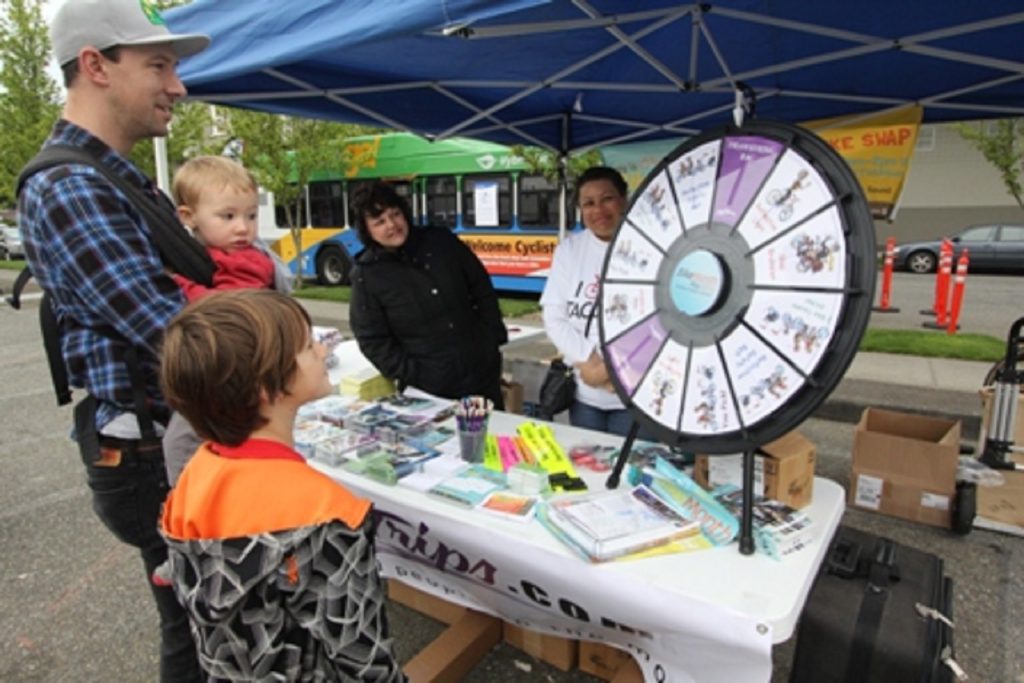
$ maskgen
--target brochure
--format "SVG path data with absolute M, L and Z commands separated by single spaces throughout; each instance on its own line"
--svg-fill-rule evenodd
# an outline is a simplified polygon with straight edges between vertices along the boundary
M 393 484 L 399 479 L 423 467 L 425 462 L 441 454 L 437 451 L 424 451 L 402 444 L 391 444 L 374 441 L 356 449 L 355 457 L 350 459 L 344 466 L 347 470 L 373 478 L 384 483 Z
M 548 527 L 557 529 L 556 535 L 590 560 L 600 562 L 671 542 L 682 537 L 698 533 L 698 524 L 688 521 L 667 505 L 648 487 L 640 485 L 633 488 L 604 492 L 549 501 L 546 506 L 546 514 L 542 520 L 547 522 Z
M 503 473 L 490 470 L 483 466 L 477 464 L 469 467 L 453 476 L 446 479 L 428 490 L 428 493 L 438 496 L 446 500 L 460 504 L 467 507 L 475 507 L 485 500 L 489 495 L 495 491 L 506 488 L 506 478 Z
M 758 550 L 777 560 L 802 549 L 814 540 L 815 532 L 811 518 L 801 511 L 793 508 L 779 501 L 755 496 L 752 513 L 754 542 Z M 742 511 L 742 489 L 731 484 L 716 488 L 712 493 L 719 501 L 739 518 Z
M 313 458 L 319 461 L 332 466 L 340 466 L 356 455 L 358 449 L 374 442 L 374 438 L 368 435 L 350 431 L 343 431 L 335 437 L 316 443 L 313 450 Z
M 526 496 L 506 491 L 494 491 L 478 506 L 478 510 L 510 520 L 526 522 L 533 518 L 537 504 L 537 498 L 532 496 Z
M 688 476 L 660 457 L 656 460 L 654 470 L 648 469 L 643 471 L 642 478 L 672 509 L 686 519 L 696 522 L 707 537 L 718 546 L 730 543 L 739 531 L 739 519 L 721 503 Z

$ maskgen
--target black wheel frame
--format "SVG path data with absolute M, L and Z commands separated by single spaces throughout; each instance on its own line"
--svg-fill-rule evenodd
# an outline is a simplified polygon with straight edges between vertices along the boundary
M 789 432 L 814 412 L 839 382 L 855 355 L 869 318 L 874 294 L 876 267 L 874 223 L 859 183 L 849 167 L 829 145 L 809 131 L 787 124 L 753 120 L 740 129 L 730 125 L 708 131 L 687 141 L 667 156 L 647 177 L 632 196 L 626 211 L 628 216 L 647 188 L 671 163 L 704 144 L 732 136 L 760 136 L 782 144 L 785 150 L 796 151 L 814 168 L 829 187 L 839 214 L 846 247 L 845 282 L 842 288 L 843 300 L 827 348 L 802 386 L 765 417 L 759 418 L 749 425 L 741 424 L 733 431 L 704 434 L 673 429 L 649 416 L 634 400 L 609 363 L 609 371 L 614 388 L 637 422 L 664 443 L 695 452 L 711 454 L 736 453 L 754 449 Z M 741 321 L 746 309 L 741 300 L 736 305 L 736 322 L 715 331 L 713 344 L 721 353 L 720 340 L 726 338 Z M 609 340 L 605 327 L 605 315 L 598 315 L 600 342 L 607 364 L 611 355 L 609 345 L 626 333 Z M 601 275 L 602 298 L 609 274 L 618 232 L 609 247 Z M 688 225 L 682 237 L 666 252 L 665 260 L 670 259 L 668 254 L 691 231 Z M 684 383 L 695 384 L 693 374 L 687 366 Z M 653 315 L 663 315 L 664 309 L 658 308 Z M 741 286 L 737 283 L 731 291 L 738 292 Z

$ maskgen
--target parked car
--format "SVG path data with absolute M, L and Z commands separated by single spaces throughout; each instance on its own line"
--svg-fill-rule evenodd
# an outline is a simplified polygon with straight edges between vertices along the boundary
M 14 258 L 24 258 L 24 249 L 22 240 L 19 229 L 16 227 L 3 224 L 0 228 L 0 258 L 6 260 L 10 260 Z
M 970 270 L 996 270 L 1003 271 L 1024 270 L 1024 225 L 985 225 L 971 227 L 950 238 L 953 243 L 954 264 L 964 249 L 968 250 L 969 266 Z M 935 272 L 938 263 L 941 240 L 931 240 L 897 245 L 894 267 L 919 273 Z

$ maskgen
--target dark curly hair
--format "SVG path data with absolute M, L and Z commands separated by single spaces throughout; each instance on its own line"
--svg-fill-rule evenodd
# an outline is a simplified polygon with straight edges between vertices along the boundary
M 381 215 L 389 208 L 398 208 L 403 214 L 410 229 L 414 226 L 411 209 L 408 203 L 395 189 L 392 185 L 384 182 L 375 182 L 368 188 L 360 192 L 356 195 L 354 204 L 356 231 L 361 242 L 367 247 L 377 244 L 370 235 L 367 223 L 367 218 L 374 218 Z

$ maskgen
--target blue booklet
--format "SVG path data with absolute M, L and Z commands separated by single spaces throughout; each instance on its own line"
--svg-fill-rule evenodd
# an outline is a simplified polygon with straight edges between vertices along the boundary
M 474 464 L 428 489 L 428 493 L 462 505 L 468 507 L 474 507 L 481 504 L 492 492 L 506 488 L 507 481 L 504 473 L 491 470 L 479 464 Z

